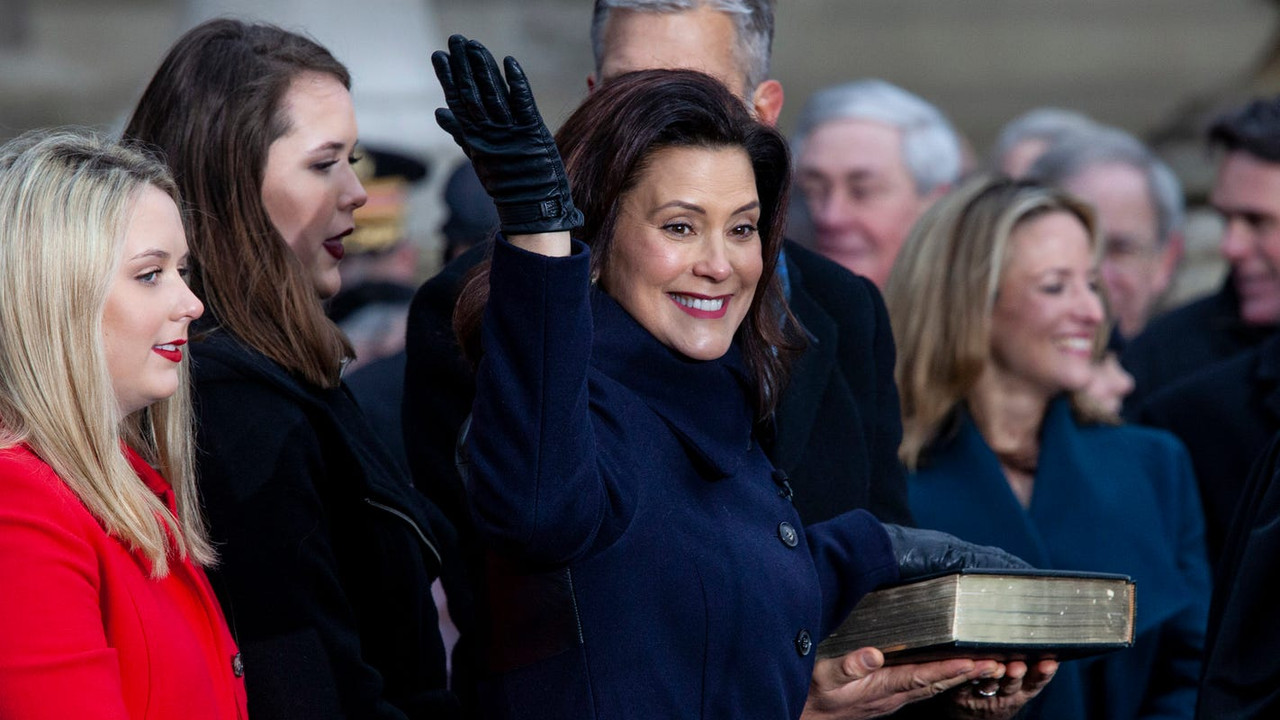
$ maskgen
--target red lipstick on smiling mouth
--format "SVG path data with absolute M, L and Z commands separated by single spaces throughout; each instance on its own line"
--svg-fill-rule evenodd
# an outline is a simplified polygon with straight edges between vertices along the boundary
M 696 318 L 703 319 L 719 319 L 725 316 L 732 295 L 725 295 L 712 297 L 703 295 L 678 293 L 668 293 L 668 297 L 684 312 Z
M 342 260 L 345 254 L 345 248 L 343 244 L 343 238 L 351 234 L 355 228 L 351 228 L 333 237 L 325 240 L 322 244 L 324 249 L 336 260 Z
M 153 352 L 176 364 L 182 360 L 183 354 L 181 348 L 187 341 L 183 339 L 177 339 L 164 344 L 152 346 Z

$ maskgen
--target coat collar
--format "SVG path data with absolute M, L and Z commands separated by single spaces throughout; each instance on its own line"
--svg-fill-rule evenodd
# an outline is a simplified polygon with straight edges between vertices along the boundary
M 316 426 L 320 437 L 342 439 L 341 447 L 361 466 L 364 487 L 377 501 L 398 503 L 410 482 L 383 443 L 372 430 L 355 400 L 345 385 L 327 389 L 316 386 L 297 377 L 223 328 L 203 327 L 199 338 L 191 344 L 192 372 L 195 379 L 197 402 L 201 385 L 215 386 L 220 381 L 258 383 L 299 406 Z
M 736 341 L 722 358 L 710 361 L 692 360 L 664 345 L 645 329 L 620 305 L 603 291 L 592 291 L 594 326 L 593 366 L 639 396 L 672 430 L 708 479 L 721 479 L 737 474 L 746 458 L 751 445 L 752 420 L 751 383 Z
M 922 466 L 917 477 L 929 477 L 929 482 L 952 486 L 945 510 L 959 526 L 958 536 L 998 545 L 1040 568 L 1116 572 L 1131 575 L 1143 589 L 1143 611 L 1138 614 L 1139 629 L 1149 628 L 1167 618 L 1185 600 L 1186 588 L 1168 561 L 1167 536 L 1157 531 L 1171 520 L 1161 516 L 1162 509 L 1144 501 L 1150 496 L 1140 491 L 1142 459 L 1123 456 L 1137 448 L 1118 432 L 1132 432 L 1122 427 L 1080 425 L 1065 394 L 1049 402 L 1041 429 L 1041 446 L 1031 505 L 1024 510 L 1011 491 L 996 457 L 963 405 L 957 412 L 952 432 L 930 450 L 928 466 Z M 1128 498 L 1142 498 L 1140 505 L 1125 504 Z M 1175 484 L 1161 481 L 1157 485 L 1168 488 Z
M 170 483 L 135 450 L 127 445 L 122 445 L 125 456 L 133 470 L 146 485 L 166 506 L 172 512 L 177 513 L 175 497 Z

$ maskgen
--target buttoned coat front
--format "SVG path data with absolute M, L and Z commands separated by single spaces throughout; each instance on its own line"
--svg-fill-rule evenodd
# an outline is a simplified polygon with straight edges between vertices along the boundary
M 471 466 L 468 493 L 478 529 L 515 575 L 553 574 L 563 578 L 561 601 L 573 618 L 563 650 L 531 654 L 523 663 L 509 663 L 482 694 L 495 718 L 799 717 L 807 693 L 816 642 L 869 589 L 898 575 L 887 536 L 871 514 L 857 510 L 806 530 L 752 433 L 750 385 L 735 347 L 721 361 L 695 362 L 662 345 L 608 296 L 587 286 L 588 254 L 580 244 L 570 258 L 549 258 L 522 251 L 500 239 L 495 244 L 471 432 L 467 445 Z M 513 605 L 537 603 L 536 597 L 499 598 L 503 585 L 489 584 L 496 618 Z M 529 635 L 496 639 L 509 645 L 547 644 Z
M 946 531 L 971 542 L 1000 546 L 1039 568 L 1129 574 L 1137 586 L 1135 646 L 1095 658 L 1064 663 L 1057 677 L 1030 706 L 1031 717 L 1100 720 L 1192 717 L 1211 588 L 1204 538 L 1204 519 L 1186 451 L 1171 434 L 1147 428 L 1078 423 L 1065 396 L 1051 402 L 1042 426 L 1040 455 L 1030 507 L 1024 508 L 1013 493 L 997 459 L 967 412 L 960 410 L 955 432 L 934 445 L 918 471 L 908 478 L 912 511 L 921 526 Z
M 0 449 L 0 628 L 4 651 L 0 658 L 0 718 L 11 720 L 243 720 L 247 717 L 244 676 L 235 644 L 204 572 L 187 559 L 170 558 L 168 575 L 153 579 L 149 559 L 109 533 L 51 467 L 24 445 Z M 126 453 L 139 478 L 174 512 L 174 496 L 167 482 L 134 451 Z

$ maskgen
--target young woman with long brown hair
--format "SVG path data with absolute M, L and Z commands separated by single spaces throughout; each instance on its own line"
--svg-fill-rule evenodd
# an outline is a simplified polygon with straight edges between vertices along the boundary
M 372 430 L 340 380 L 351 346 L 323 311 L 322 300 L 338 292 L 343 237 L 353 230 L 353 212 L 367 197 L 353 170 L 357 130 L 346 68 L 310 38 L 267 25 L 220 19 L 203 23 L 177 41 L 148 85 L 125 131 L 126 138 L 160 148 L 192 208 L 193 287 L 209 309 L 191 344 L 200 453 L 198 464 L 211 533 L 224 558 L 213 579 L 243 648 L 251 711 L 258 717 L 448 717 L 457 703 L 446 690 L 444 652 L 430 586 L 440 570 L 442 519 L 412 485 Z

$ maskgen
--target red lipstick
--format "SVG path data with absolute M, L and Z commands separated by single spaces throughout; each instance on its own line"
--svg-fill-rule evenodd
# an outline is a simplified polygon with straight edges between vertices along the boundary
M 183 357 L 183 352 L 181 348 L 187 341 L 183 339 L 177 339 L 165 344 L 153 346 L 153 352 L 170 361 L 176 363 L 180 362 Z

